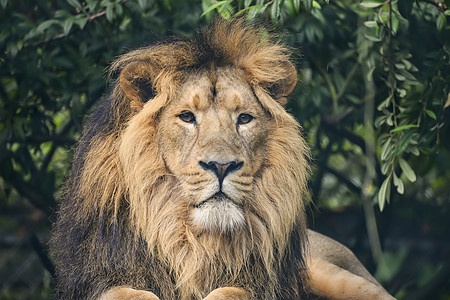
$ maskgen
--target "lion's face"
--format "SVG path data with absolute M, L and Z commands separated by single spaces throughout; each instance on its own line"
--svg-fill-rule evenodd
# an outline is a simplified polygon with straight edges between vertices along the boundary
M 207 71 L 191 74 L 180 87 L 176 95 L 162 111 L 159 117 L 160 121 L 157 128 L 160 151 L 169 172 L 179 180 L 184 194 L 178 201 L 186 201 L 189 208 L 189 222 L 196 230 L 211 232 L 233 232 L 245 224 L 244 212 L 246 208 L 246 202 L 253 198 L 253 183 L 255 174 L 260 170 L 266 149 L 265 143 L 269 119 L 250 87 L 243 78 L 242 71 L 235 68 L 220 68 L 212 75 Z

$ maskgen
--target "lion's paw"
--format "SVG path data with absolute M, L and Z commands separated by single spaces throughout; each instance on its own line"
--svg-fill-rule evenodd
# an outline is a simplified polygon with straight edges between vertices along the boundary
M 224 288 L 219 288 L 214 290 L 209 294 L 207 296 L 204 300 L 226 300 L 224 299 L 231 300 L 245 300 L 249 299 L 248 294 L 246 291 L 241 288 L 231 287 L 222 287 Z
M 100 300 L 159 300 L 159 299 L 156 295 L 151 292 L 146 291 L 142 290 L 138 290 L 126 287 L 116 287 L 111 289 L 110 289 L 102 295 L 99 299 Z

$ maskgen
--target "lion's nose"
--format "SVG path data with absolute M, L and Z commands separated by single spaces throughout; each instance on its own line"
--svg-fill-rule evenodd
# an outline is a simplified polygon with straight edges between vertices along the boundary
M 215 161 L 211 161 L 207 163 L 203 162 L 204 161 L 199 161 L 200 166 L 205 170 L 208 170 L 214 172 L 214 174 L 218 177 L 220 188 L 221 189 L 224 178 L 230 173 L 238 170 L 242 168 L 243 164 L 243 162 L 230 161 L 231 162 L 224 163 L 220 163 Z

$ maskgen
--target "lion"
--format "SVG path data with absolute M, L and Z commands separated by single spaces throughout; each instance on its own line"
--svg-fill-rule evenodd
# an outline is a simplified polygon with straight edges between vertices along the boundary
M 311 299 L 318 297 L 337 299 L 393 299 L 373 278 L 347 248 L 328 238 L 307 229 L 305 213 L 310 156 L 309 148 L 302 136 L 300 124 L 285 109 L 286 98 L 293 90 L 297 81 L 297 72 L 291 60 L 290 51 L 260 27 L 248 24 L 240 18 L 227 21 L 217 20 L 199 32 L 195 39 L 176 38 L 129 52 L 112 64 L 110 73 L 119 75 L 110 95 L 89 117 L 75 153 L 72 170 L 61 193 L 61 202 L 51 241 L 51 250 L 57 270 L 57 296 L 62 299 L 91 299 L 104 300 L 127 299 Z

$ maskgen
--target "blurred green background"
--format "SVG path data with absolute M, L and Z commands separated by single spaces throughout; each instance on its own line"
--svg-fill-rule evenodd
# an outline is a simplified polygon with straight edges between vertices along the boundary
M 362 1 L 260 0 L 223 1 L 205 0 L 0 0 L 0 299 L 51 299 L 53 265 L 46 250 L 52 218 L 57 205 L 57 193 L 70 167 L 73 150 L 85 117 L 112 86 L 106 76 L 108 66 L 118 55 L 170 35 L 193 36 L 199 25 L 205 24 L 217 14 L 227 18 L 240 14 L 265 25 L 293 49 L 295 61 L 299 69 L 299 83 L 287 107 L 301 123 L 314 154 L 314 172 L 310 184 L 309 222 L 311 227 L 331 236 L 349 246 L 390 292 L 399 299 L 450 299 L 450 12 L 448 0 L 366 0 Z

